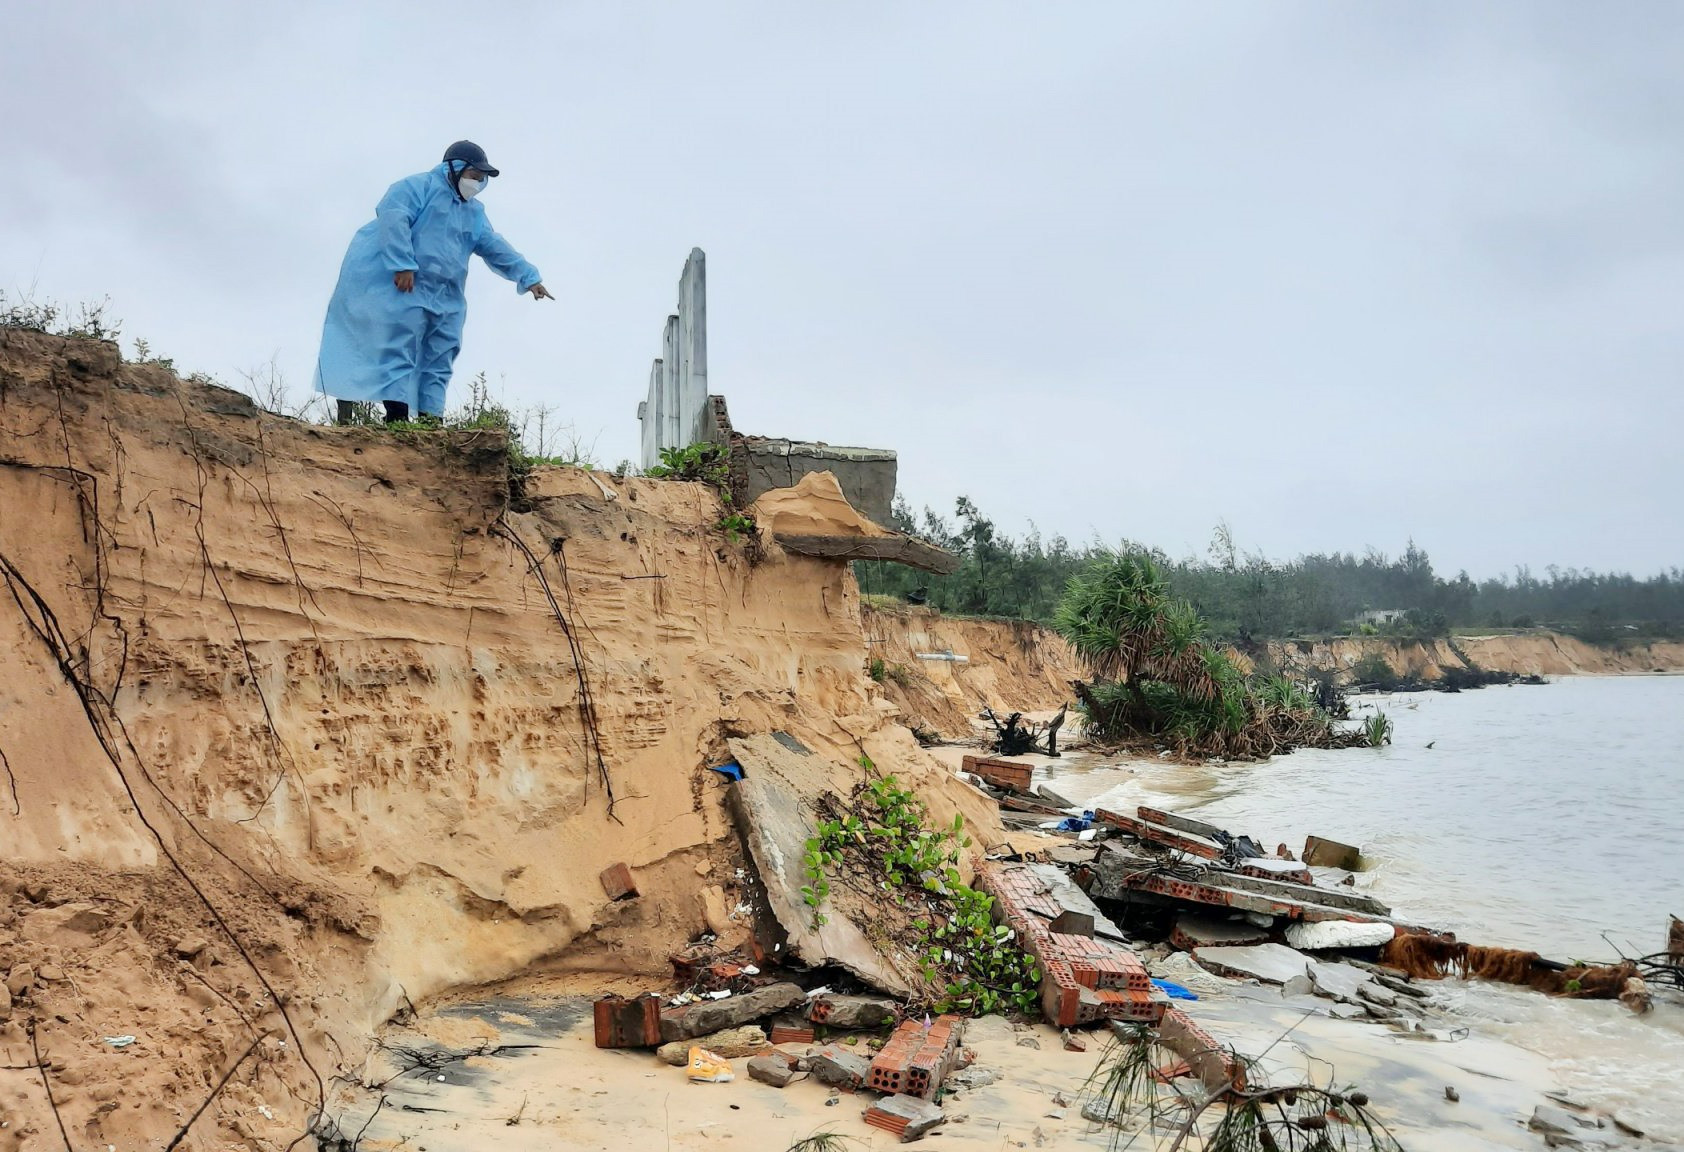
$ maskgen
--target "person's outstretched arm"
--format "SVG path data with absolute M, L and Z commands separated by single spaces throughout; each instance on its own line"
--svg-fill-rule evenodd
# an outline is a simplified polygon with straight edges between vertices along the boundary
M 536 267 L 525 260 L 487 221 L 475 246 L 475 251 L 495 273 L 516 284 L 518 293 L 531 292 L 535 299 L 554 299 L 543 286 L 541 275 Z

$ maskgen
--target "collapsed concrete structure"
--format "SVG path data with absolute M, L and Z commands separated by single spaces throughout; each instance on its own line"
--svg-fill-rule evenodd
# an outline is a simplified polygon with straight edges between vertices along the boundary
M 830 445 L 826 443 L 742 434 L 733 428 L 724 395 L 709 394 L 707 351 L 706 256 L 699 247 L 691 251 L 680 277 L 676 310 L 665 320 L 661 356 L 652 363 L 646 398 L 639 405 L 643 469 L 660 465 L 663 452 L 703 444 L 715 444 L 729 459 L 734 502 L 745 508 L 771 491 L 794 487 L 811 474 L 830 473 L 848 503 L 876 525 L 889 525 L 896 487 L 897 455 L 893 450 Z M 887 559 L 938 572 L 953 571 L 958 561 L 946 553 L 903 536 L 875 532 L 841 542 L 834 537 L 785 540 L 791 550 L 838 559 Z
M 742 933 L 742 856 L 717 766 L 734 739 L 784 730 L 836 766 L 829 788 L 865 778 L 861 755 L 915 787 L 939 820 L 961 815 L 985 846 L 1002 836 L 992 808 L 920 749 L 866 669 L 860 598 L 845 561 L 782 549 L 774 532 L 754 556 L 719 529 L 720 503 L 709 487 L 552 468 L 517 475 L 497 431 L 407 433 L 313 426 L 259 411 L 244 395 L 122 359 L 114 344 L 0 330 L 0 826 L 0 1046 L 16 1057 L 36 1041 L 51 1057 L 56 1109 L 81 1143 L 162 1147 L 226 1079 L 182 1146 L 286 1145 L 302 1133 L 335 1075 L 353 1075 L 378 1025 L 429 997 L 548 964 L 667 977 L 665 957 L 700 932 Z M 0 1149 L 55 1122 L 40 1076 L 5 1074 L 29 1123 L 9 1127 Z M 798 492 L 767 520 L 802 516 Z

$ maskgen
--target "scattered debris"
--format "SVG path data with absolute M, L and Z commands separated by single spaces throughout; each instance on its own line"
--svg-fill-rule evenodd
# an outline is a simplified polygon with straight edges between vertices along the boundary
M 1458 1090 L 1454 1086 L 1446 1085 L 1444 1091 L 1445 1099 L 1449 1102 L 1455 1103 L 1460 1101 L 1460 1095 Z

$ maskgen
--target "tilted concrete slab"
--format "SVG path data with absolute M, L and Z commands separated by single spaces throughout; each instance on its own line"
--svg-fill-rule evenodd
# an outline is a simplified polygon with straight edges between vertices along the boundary
M 1198 963 L 1223 975 L 1254 978 L 1269 983 L 1284 984 L 1293 978 L 1306 975 L 1310 967 L 1310 958 L 1295 950 L 1279 944 L 1262 944 L 1244 947 L 1209 947 L 1197 949 L 1194 955 Z
M 909 997 L 918 985 L 915 973 L 898 969 L 892 958 L 878 951 L 849 913 L 834 898 L 823 910 L 829 921 L 814 928 L 813 911 L 805 902 L 800 890 L 808 882 L 804 872 L 805 844 L 817 822 L 810 803 L 851 776 L 849 770 L 823 757 L 790 748 L 769 734 L 727 741 L 730 750 L 744 770 L 744 778 L 729 785 L 728 797 L 733 815 L 761 877 L 771 911 L 788 936 L 786 948 L 792 956 L 811 966 L 835 962 L 878 990 Z

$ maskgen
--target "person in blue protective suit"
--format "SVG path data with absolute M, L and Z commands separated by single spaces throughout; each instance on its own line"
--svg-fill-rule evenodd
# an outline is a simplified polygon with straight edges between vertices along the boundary
M 442 416 L 446 391 L 461 341 L 466 311 L 464 290 L 470 255 L 478 254 L 491 269 L 537 299 L 552 299 L 537 270 L 492 228 L 477 197 L 498 172 L 478 145 L 461 140 L 448 148 L 440 165 L 391 185 L 377 206 L 375 219 L 354 234 L 327 310 L 316 374 L 316 388 L 338 399 L 340 423 L 349 423 L 353 403 L 381 401 L 388 421 L 408 419 L 412 410 L 423 418 Z

